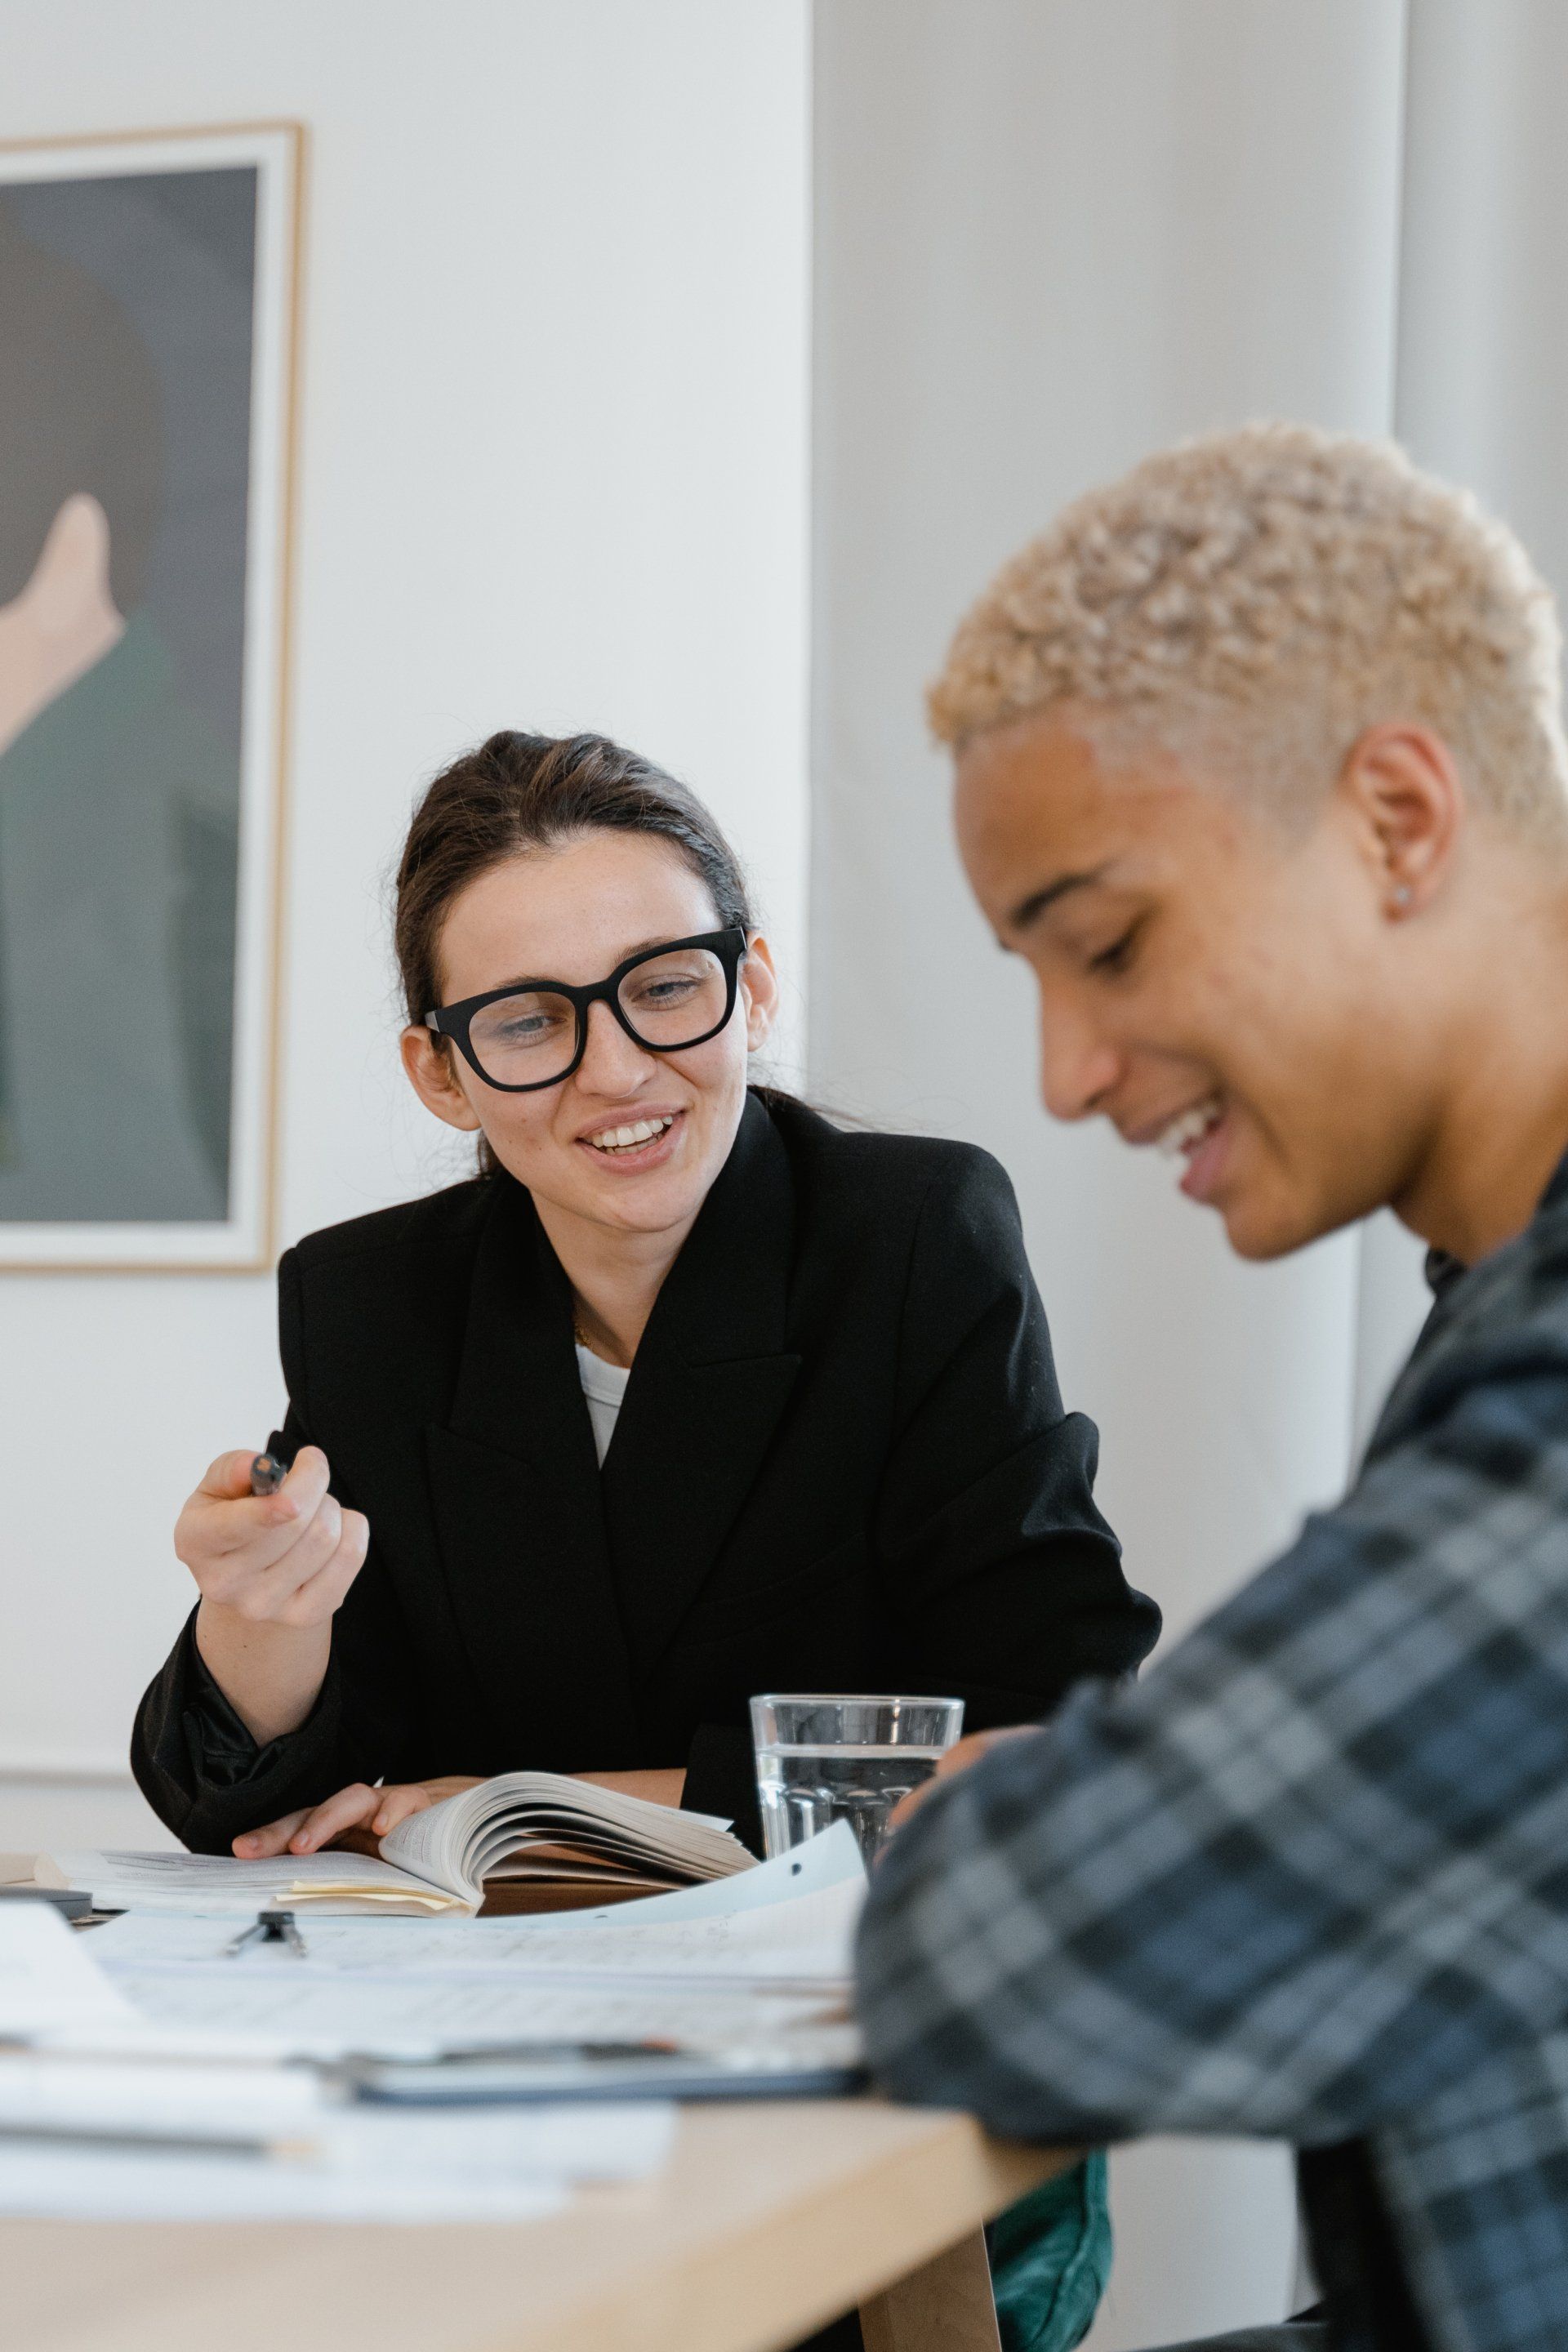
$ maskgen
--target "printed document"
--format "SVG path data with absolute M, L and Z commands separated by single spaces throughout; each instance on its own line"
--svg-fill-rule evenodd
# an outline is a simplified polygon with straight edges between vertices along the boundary
M 302 1922 L 307 1956 L 262 1945 L 225 1958 L 226 1922 L 133 1912 L 92 1932 L 103 1965 L 140 2015 L 160 2030 L 256 2038 L 268 2049 L 330 2057 L 358 2051 L 409 2055 L 524 2040 L 667 2038 L 690 2048 L 728 2049 L 831 2023 L 852 2046 L 845 2018 L 854 1932 L 866 1885 L 854 1833 L 847 1827 L 721 1885 L 557 1919 L 427 1920 L 310 1916 Z

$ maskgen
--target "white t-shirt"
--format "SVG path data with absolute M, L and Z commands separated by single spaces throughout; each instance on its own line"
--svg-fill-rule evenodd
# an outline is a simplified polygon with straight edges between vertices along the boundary
M 630 1374 L 629 1368 L 613 1366 L 580 1344 L 575 1344 L 580 1382 L 587 1404 L 598 1459 L 601 1468 L 614 1434 Z

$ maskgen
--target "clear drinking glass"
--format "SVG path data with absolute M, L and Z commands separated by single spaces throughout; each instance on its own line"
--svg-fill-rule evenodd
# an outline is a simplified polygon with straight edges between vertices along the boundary
M 889 1816 L 901 1798 L 933 1774 L 940 1758 L 961 1736 L 964 1702 L 947 1697 L 816 1694 L 764 1694 L 750 1700 L 765 1851 L 770 1859 L 846 1820 L 852 1823 L 868 1866 L 886 1834 Z

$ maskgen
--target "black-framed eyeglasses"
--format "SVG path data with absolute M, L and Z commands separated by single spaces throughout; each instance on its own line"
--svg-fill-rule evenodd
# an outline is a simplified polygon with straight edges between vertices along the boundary
M 561 1083 L 576 1070 L 586 1049 L 589 1013 L 594 1003 L 605 1003 L 624 1032 L 644 1049 L 666 1055 L 696 1046 L 717 1035 L 730 1021 L 736 1003 L 739 970 L 749 943 L 744 927 L 736 925 L 707 934 L 665 942 L 630 956 L 599 983 L 579 986 L 550 979 L 527 979 L 427 1013 L 425 1025 L 454 1042 L 483 1082 L 501 1091 L 530 1091 Z

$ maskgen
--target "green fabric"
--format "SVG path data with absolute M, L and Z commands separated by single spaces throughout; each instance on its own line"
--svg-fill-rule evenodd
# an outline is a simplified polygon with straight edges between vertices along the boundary
M 1002 2352 L 1070 2352 L 1089 2329 L 1110 2274 L 1112 2249 L 1105 2156 L 1098 2150 L 1077 2167 L 1046 2183 L 1003 2212 L 987 2231 Z

